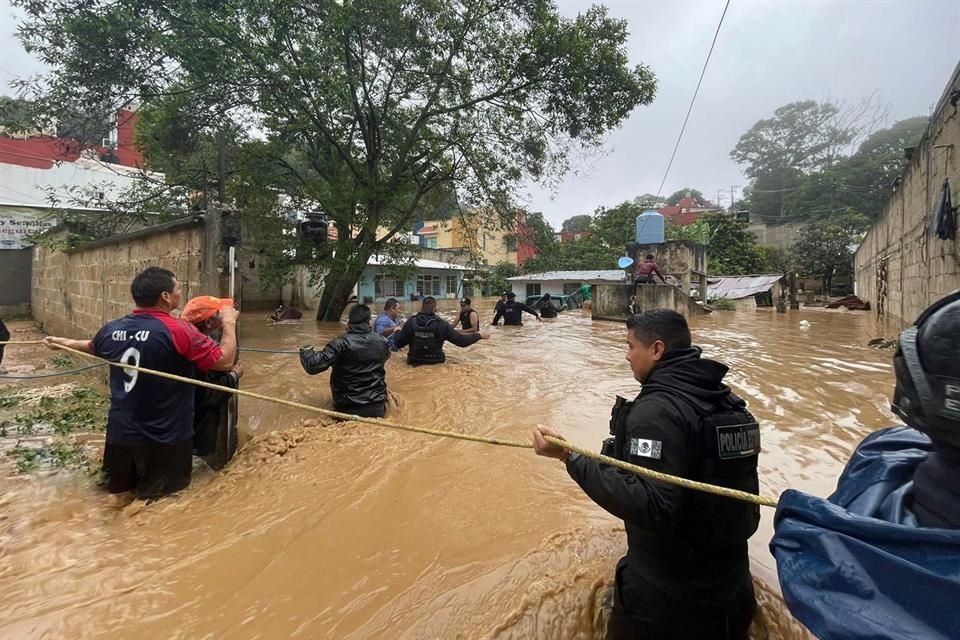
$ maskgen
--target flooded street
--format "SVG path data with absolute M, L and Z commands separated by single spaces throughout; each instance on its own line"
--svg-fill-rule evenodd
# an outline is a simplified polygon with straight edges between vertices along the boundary
M 535 457 L 533 452 L 430 437 L 350 423 L 332 425 L 308 413 L 241 398 L 241 428 L 248 443 L 224 474 L 201 473 L 183 495 L 147 506 L 111 507 L 88 479 L 72 473 L 41 479 L 0 477 L 0 638 L 373 638 L 594 638 L 598 601 L 626 544 L 621 524 L 587 499 L 558 462 Z M 691 320 L 695 343 L 732 368 L 726 381 L 747 400 L 764 429 L 760 471 L 762 493 L 772 496 L 789 487 L 820 495 L 828 494 L 851 450 L 867 432 L 895 423 L 887 408 L 893 377 L 890 352 L 866 348 L 868 339 L 884 334 L 868 313 L 807 311 L 778 314 L 766 311 L 716 314 Z M 445 366 L 409 368 L 402 352 L 387 362 L 388 384 L 394 400 L 388 419 L 413 425 L 524 440 L 537 422 L 552 425 L 577 444 L 599 449 L 617 393 L 632 398 L 639 390 L 624 359 L 625 327 L 568 311 L 555 320 L 492 328 L 492 339 L 463 350 L 447 344 Z M 245 353 L 245 389 L 329 408 L 329 374 L 306 376 L 295 355 Z M 340 326 L 310 322 L 271 325 L 260 312 L 241 316 L 240 346 L 288 350 L 308 343 L 320 346 L 341 331 Z M 772 534 L 772 509 L 764 509 L 762 526 L 750 542 L 755 577 L 776 589 L 774 561 L 766 548 Z M 802 638 L 772 593 L 761 593 L 765 605 L 755 638 Z M 480 306 L 484 326 L 492 317 L 492 302 Z M 443 314 L 452 317 L 454 301 L 444 301 Z

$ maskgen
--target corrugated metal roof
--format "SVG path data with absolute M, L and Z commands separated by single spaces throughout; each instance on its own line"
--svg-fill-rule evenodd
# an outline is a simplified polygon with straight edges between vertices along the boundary
M 782 275 L 769 275 L 737 276 L 712 277 L 708 278 L 708 284 L 707 299 L 719 298 L 740 299 L 768 291 L 780 280 Z
M 416 259 L 413 264 L 417 269 L 457 270 L 464 271 L 467 269 L 464 266 L 427 259 Z M 388 257 L 383 255 L 373 255 L 368 259 L 367 266 L 381 266 L 388 265 Z
M 527 274 L 508 278 L 507 281 L 523 282 L 561 281 L 595 283 L 614 282 L 619 283 L 625 281 L 625 272 L 621 270 L 587 270 L 585 271 L 555 271 Z

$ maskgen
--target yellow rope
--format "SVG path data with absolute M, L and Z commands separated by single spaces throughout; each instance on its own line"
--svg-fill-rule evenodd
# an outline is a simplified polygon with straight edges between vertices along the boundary
M 5 345 L 20 345 L 39 344 L 43 344 L 43 340 L 27 340 L 25 341 L 6 341 L 0 342 L 0 346 Z
M 112 362 L 84 352 L 61 345 L 52 345 L 56 348 L 101 361 L 113 367 L 132 370 L 183 383 L 283 405 L 344 420 L 369 424 L 404 431 L 500 446 L 529 449 L 533 447 L 529 442 L 511 440 L 419 427 L 392 422 L 384 419 L 357 416 L 239 389 L 235 389 L 177 375 L 127 364 Z M 548 442 L 602 463 L 654 480 L 690 489 L 739 500 L 763 506 L 776 507 L 778 502 L 772 498 L 683 478 L 660 472 L 619 460 L 585 449 L 567 441 L 550 436 L 544 436 Z M 31 345 L 43 341 L 30 341 Z

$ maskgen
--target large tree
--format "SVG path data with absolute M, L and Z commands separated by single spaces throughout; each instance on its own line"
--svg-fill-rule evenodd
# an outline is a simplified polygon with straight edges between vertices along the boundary
M 592 223 L 592 217 L 588 214 L 583 214 L 579 215 L 573 216 L 563 221 L 561 228 L 563 232 L 580 232 L 589 230 Z
M 627 65 L 625 21 L 612 19 L 597 6 L 574 18 L 563 18 L 549 0 L 218 0 L 120 0 L 97 2 L 13 0 L 28 16 L 18 32 L 25 47 L 53 70 L 36 88 L 49 115 L 72 107 L 95 108 L 105 95 L 151 107 L 187 94 L 201 124 L 185 123 L 187 129 L 239 130 L 265 141 L 257 149 L 263 173 L 282 176 L 277 192 L 328 214 L 339 232 L 334 249 L 319 266 L 326 280 L 317 318 L 337 320 L 369 257 L 407 228 L 424 207 L 438 207 L 454 186 L 464 202 L 512 218 L 514 189 L 527 178 L 544 179 L 564 172 L 570 149 L 595 146 L 637 106 L 652 101 L 656 83 L 648 67 Z
M 854 248 L 863 235 L 866 219 L 863 215 L 849 215 L 837 216 L 829 220 L 821 220 L 809 223 L 802 228 L 798 239 L 791 248 L 792 263 L 805 275 L 821 278 L 825 294 L 829 294 L 835 276 L 846 275 L 852 272 Z
M 742 275 L 762 273 L 768 268 L 766 250 L 759 245 L 756 238 L 748 229 L 748 223 L 740 217 L 723 214 L 707 214 L 700 221 L 708 228 L 707 241 L 708 272 L 712 274 L 723 275 Z
M 701 204 L 707 204 L 707 200 L 701 191 L 693 188 L 683 188 L 673 193 L 666 199 L 666 203 L 671 206 L 677 205 L 681 199 L 688 197 L 692 198 L 697 202 Z

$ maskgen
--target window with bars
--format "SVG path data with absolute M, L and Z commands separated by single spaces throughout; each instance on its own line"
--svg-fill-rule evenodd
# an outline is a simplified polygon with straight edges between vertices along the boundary
M 402 298 L 405 294 L 405 285 L 404 281 L 390 275 L 380 274 L 374 277 L 375 298 L 386 298 L 393 297 Z
M 447 275 L 447 288 L 446 290 L 448 294 L 458 294 L 458 277 L 455 275 Z
M 526 297 L 535 296 L 541 296 L 541 283 L 528 283 L 526 286 Z
M 440 276 L 434 275 L 418 275 L 416 279 L 417 289 L 422 296 L 437 296 L 441 295 L 441 280 Z

